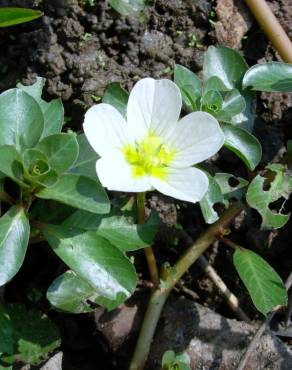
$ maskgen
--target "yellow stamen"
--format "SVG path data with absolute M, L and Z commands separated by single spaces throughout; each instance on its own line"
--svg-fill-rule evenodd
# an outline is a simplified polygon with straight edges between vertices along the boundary
M 150 132 L 147 136 L 135 145 L 128 145 L 123 148 L 123 153 L 127 162 L 131 165 L 132 169 L 132 173 L 134 177 L 142 177 L 146 175 L 150 176 L 154 176 L 161 179 L 165 179 L 167 174 L 167 168 L 170 164 L 174 157 L 176 153 L 174 149 L 173 149 L 163 142 L 163 139 L 151 133 Z

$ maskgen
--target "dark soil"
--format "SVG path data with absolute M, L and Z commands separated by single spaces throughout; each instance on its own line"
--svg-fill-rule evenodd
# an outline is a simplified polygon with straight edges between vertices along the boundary
M 0 91 L 14 87 L 17 81 L 27 84 L 32 83 L 37 75 L 46 77 L 45 96 L 50 99 L 57 96 L 63 99 L 68 129 L 81 130 L 84 111 L 103 95 L 105 87 L 112 82 L 119 82 L 129 90 L 138 79 L 147 76 L 158 78 L 172 78 L 172 72 L 175 62 L 184 65 L 196 72 L 201 71 L 204 52 L 209 45 L 215 45 L 224 38 L 224 33 L 217 34 L 227 22 L 216 18 L 213 0 L 161 0 L 151 1 L 143 21 L 122 17 L 109 7 L 104 0 L 99 0 L 92 8 L 86 1 L 68 0 L 42 0 L 39 5 L 45 14 L 42 18 L 31 23 L 1 30 L 0 45 Z M 71 316 L 49 311 L 49 306 L 44 297 L 36 304 L 49 313 L 60 326 L 63 336 L 64 370 L 111 369 L 116 360 L 109 354 L 110 348 L 97 328 L 91 315 Z M 157 209 L 165 223 L 156 240 L 154 247 L 160 261 L 174 262 L 187 245 L 177 228 L 178 223 L 194 239 L 204 230 L 205 226 L 198 206 L 184 204 L 154 194 L 149 200 L 149 208 Z M 291 271 L 292 252 L 289 243 L 292 237 L 291 221 L 281 230 L 274 232 L 259 231 L 260 219 L 256 214 L 250 212 L 237 222 L 230 238 L 255 251 L 268 260 L 284 280 Z M 272 159 L 292 136 L 291 122 L 292 114 L 292 94 L 262 94 L 258 99 L 258 118 L 255 127 L 255 133 L 262 143 L 264 152 L 262 166 Z M 44 245 L 29 251 L 24 265 L 17 277 L 7 286 L 5 298 L 9 301 L 21 301 L 31 305 L 28 294 L 38 288 L 44 295 L 49 284 L 64 268 L 50 250 Z M 206 256 L 229 287 L 239 298 L 242 305 L 253 320 L 259 318 L 248 297 L 232 265 L 232 251 L 217 244 Z M 263 34 L 245 9 L 246 14 L 238 25 L 246 31 L 238 30 L 237 35 L 247 31 L 246 36 L 238 46 L 250 65 L 265 60 L 277 60 L 277 56 Z M 212 282 L 194 265 L 184 279 L 184 285 L 196 293 L 198 302 L 205 305 L 228 317 L 234 317 Z M 289 35 L 292 37 L 292 0 L 271 0 L 270 4 Z M 216 164 L 222 172 L 237 173 L 246 177 L 244 165 L 232 155 L 224 151 Z M 0 0 L 0 6 L 33 6 L 33 0 Z M 144 279 L 148 279 L 146 271 L 139 265 L 138 270 Z M 220 29 L 212 24 L 217 21 L 224 22 Z M 125 363 L 118 363 L 115 368 L 122 369 Z M 180 290 L 173 294 L 182 295 L 187 294 Z M 238 13 L 237 7 L 232 13 L 232 17 Z M 227 38 L 226 44 L 236 42 Z M 232 23 L 232 27 L 236 28 L 238 23 Z

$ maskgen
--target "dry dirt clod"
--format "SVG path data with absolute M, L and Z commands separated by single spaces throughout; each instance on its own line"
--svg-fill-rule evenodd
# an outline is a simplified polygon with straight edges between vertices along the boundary
M 216 10 L 218 20 L 215 24 L 215 30 L 217 39 L 220 44 L 223 44 L 231 48 L 239 49 L 241 45 L 242 39 L 247 32 L 250 28 L 252 24 L 252 19 L 250 14 L 247 8 L 242 0 L 221 0 L 217 1 Z

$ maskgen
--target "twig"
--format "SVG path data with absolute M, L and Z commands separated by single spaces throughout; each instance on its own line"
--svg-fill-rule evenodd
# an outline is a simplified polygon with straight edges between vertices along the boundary
M 226 299 L 227 303 L 230 308 L 234 313 L 237 318 L 243 321 L 250 323 L 250 319 L 249 318 L 244 311 L 240 308 L 238 299 L 237 298 L 229 289 L 213 267 L 209 264 L 206 258 L 202 255 L 198 260 L 198 263 L 205 272 L 207 274 L 214 284 Z
M 227 303 L 237 318 L 241 320 L 246 322 L 250 322 L 249 318 L 244 311 L 240 308 L 238 299 L 229 289 L 213 267 L 209 263 L 207 259 L 203 255 L 199 257 L 197 262 L 201 268 L 208 276 L 221 293 L 226 299 Z M 193 244 L 193 240 L 186 232 L 182 230 L 182 234 L 186 240 L 189 244 Z M 220 238 L 223 239 L 225 238 Z
M 182 276 L 209 246 L 213 244 L 216 239 L 221 236 L 232 221 L 240 212 L 242 210 L 242 206 L 238 203 L 236 203 L 227 210 L 216 223 L 210 226 L 202 236 L 198 238 L 196 242 L 185 252 L 179 260 L 172 268 L 165 270 L 161 277 L 161 282 L 158 288 L 151 295 L 136 346 L 129 368 L 131 370 L 142 370 L 146 363 L 152 341 L 161 312 L 166 301 L 171 291 Z
M 153 250 L 151 246 L 144 247 L 144 251 L 146 258 L 148 266 L 150 277 L 155 288 L 159 285 L 159 274 L 157 265 L 155 257 Z M 145 192 L 141 192 L 143 193 L 137 193 L 137 207 L 138 223 L 140 224 L 144 224 L 146 219 L 145 210 L 145 199 L 146 197 Z
M 288 63 L 292 63 L 292 44 L 289 38 L 277 19 L 268 5 L 265 0 L 245 0 L 246 3 L 255 17 L 272 44 L 283 60 L 283 61 Z
M 199 296 L 192 290 L 186 287 L 180 282 L 178 282 L 176 287 L 174 287 L 174 290 L 179 292 L 180 291 L 184 293 L 184 294 L 188 296 L 192 299 L 196 301 L 198 300 Z
M 245 367 L 248 360 L 253 352 L 256 348 L 261 337 L 265 331 L 268 327 L 272 319 L 277 312 L 277 309 L 269 314 L 265 320 L 260 326 L 254 336 L 243 356 L 240 361 L 238 365 L 237 370 L 244 370 Z M 291 272 L 285 283 L 285 286 L 288 291 L 292 284 L 292 274 Z

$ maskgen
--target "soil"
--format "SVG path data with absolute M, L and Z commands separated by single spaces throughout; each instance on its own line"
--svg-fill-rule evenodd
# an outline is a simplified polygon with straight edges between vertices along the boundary
M 1 91 L 14 87 L 17 81 L 27 84 L 32 83 L 37 75 L 47 78 L 44 94 L 45 98 L 62 97 L 65 107 L 66 127 L 81 131 L 84 112 L 102 96 L 107 85 L 112 82 L 119 82 L 129 90 L 137 80 L 146 76 L 157 78 L 171 78 L 175 62 L 184 65 L 196 72 L 201 72 L 204 52 L 208 46 L 222 43 L 239 49 L 251 66 L 259 61 L 279 59 L 241 1 L 222 0 L 216 4 L 210 0 L 158 0 L 150 2 L 143 20 L 123 17 L 110 8 L 106 1 L 100 0 L 93 7 L 85 0 L 41 0 L 39 6 L 45 14 L 41 19 L 11 28 L 1 29 L 0 86 Z M 38 288 L 44 295 L 36 304 L 51 316 L 59 325 L 62 332 L 63 370 L 120 369 L 124 368 L 126 359 L 120 360 L 113 355 L 114 343 L 106 342 L 104 334 L 92 315 L 65 315 L 51 311 L 44 298 L 46 289 L 52 280 L 65 268 L 45 244 L 36 249 L 31 249 L 19 274 L 6 288 L 4 300 L 31 303 L 27 295 Z M 164 224 L 156 239 L 154 247 L 161 262 L 166 260 L 171 263 L 177 259 L 186 246 L 177 226 L 181 226 L 194 240 L 205 228 L 199 207 L 172 200 L 155 193 L 148 200 L 148 209 L 156 209 L 162 217 Z M 249 212 L 236 222 L 230 238 L 262 255 L 278 272 L 284 280 L 291 271 L 292 251 L 288 242 L 292 236 L 291 220 L 283 229 L 275 232 L 259 231 L 260 219 L 255 213 Z M 263 159 L 261 167 L 274 158 L 292 136 L 291 122 L 292 114 L 292 94 L 266 94 L 262 93 L 258 98 L 255 132 L 263 146 Z M 216 244 L 206 256 L 228 286 L 238 297 L 247 314 L 255 321 L 260 318 L 253 306 L 232 265 L 232 251 Z M 196 302 L 210 307 L 226 317 L 233 318 L 233 314 L 209 278 L 195 265 L 183 279 L 184 286 L 195 292 Z M 270 0 L 270 5 L 291 38 L 292 36 L 292 0 Z M 222 172 L 245 174 L 244 165 L 224 149 L 216 163 Z M 0 0 L 0 6 L 33 6 L 33 0 Z M 143 255 L 138 255 L 138 271 L 143 279 L 149 279 L 143 267 Z M 186 295 L 185 291 L 179 289 L 173 294 L 179 296 Z M 142 289 L 144 294 L 149 292 L 147 286 Z M 233 28 L 232 34 L 228 28 L 231 23 Z M 286 208 L 291 208 L 288 201 Z M 133 347 L 133 342 L 127 345 Z

